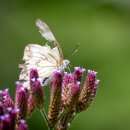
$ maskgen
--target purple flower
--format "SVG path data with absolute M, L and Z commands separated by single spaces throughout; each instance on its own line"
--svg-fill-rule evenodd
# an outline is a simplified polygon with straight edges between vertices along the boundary
M 43 91 L 43 87 L 42 87 L 40 82 L 39 79 L 35 79 L 35 78 L 31 80 L 30 83 L 31 90 L 32 94 L 32 96 L 34 100 L 36 107 L 40 109 L 41 108 L 43 108 L 44 104 L 44 98 Z
M 2 130 L 11 130 L 11 126 L 10 115 L 8 114 L 4 114 L 4 115 L 0 117 L 1 122 L 2 124 L 1 123 L 2 127 Z
M 98 83 L 99 85 L 99 80 L 96 79 L 96 72 L 94 71 L 88 70 L 88 74 L 86 78 L 85 83 L 82 90 L 80 95 L 78 104 L 77 105 L 77 109 L 76 107 L 77 111 L 78 112 L 85 110 L 89 107 L 92 102 L 94 97 L 95 97 L 97 89 Z
M 36 107 L 40 109 L 43 108 L 44 104 L 44 97 L 43 88 L 40 81 L 37 70 L 35 69 L 31 69 L 30 72 L 30 86 L 32 98 L 33 98 L 32 101 L 34 101 Z
M 67 130 L 69 121 L 70 121 L 74 114 L 76 105 L 78 101 L 80 92 L 80 82 L 74 83 L 76 82 L 74 82 L 70 84 L 70 87 L 69 92 L 66 99 L 68 99 L 66 101 L 65 108 L 66 106 L 66 110 L 63 116 L 60 120 L 58 126 L 61 130 L 64 129 L 62 130 Z
M 10 118 L 10 123 L 11 121 L 10 126 L 11 130 L 14 130 L 15 128 L 17 115 L 19 111 L 19 109 L 7 108 L 8 113 Z
M 6 90 L 1 91 L 3 90 L 0 91 L 0 95 L 2 99 L 2 103 L 4 106 L 5 107 L 10 107 L 14 108 L 14 102 L 11 97 L 9 93 L 9 89 L 4 89 Z
M 22 119 L 26 119 L 27 113 L 27 109 L 28 103 L 27 105 L 28 101 L 28 92 L 27 88 L 26 88 L 23 86 L 22 85 L 20 82 L 17 86 L 16 90 L 15 101 L 15 108 L 18 109 L 19 109 L 18 118 L 18 120 Z
M 64 77 L 62 85 L 62 107 L 65 107 L 67 103 L 68 97 L 69 92 L 71 87 L 70 87 L 72 83 L 73 81 L 74 83 L 74 79 L 73 74 L 65 74 Z
M 2 103 L 0 101 L 0 116 L 4 114 L 4 108 Z
M 36 78 L 35 79 L 39 78 L 38 73 L 38 71 L 37 70 L 32 68 L 31 70 L 30 68 L 30 79 Z
M 80 82 L 82 78 L 83 72 L 84 74 L 85 69 L 79 67 L 75 67 L 75 69 L 73 73 L 74 74 L 65 74 L 63 81 L 62 92 L 62 103 L 64 107 L 67 107 L 69 103 L 70 101 L 71 103 L 71 98 L 74 96 L 73 93 L 75 89 L 72 87 L 74 86 L 78 83 L 76 82 Z
M 81 81 L 83 73 L 86 71 L 84 68 L 76 67 L 75 68 L 73 76 L 74 74 L 74 80 L 77 81 Z
M 85 82 L 82 89 L 80 88 L 81 84 L 80 83 L 82 79 L 83 74 L 85 70 L 79 67 L 75 67 L 75 69 L 73 73 L 66 73 L 63 75 L 62 71 L 59 70 L 55 71 L 53 77 L 51 78 L 50 93 L 50 101 L 48 113 L 48 118 L 45 116 L 46 121 L 49 127 L 51 128 L 55 128 L 59 130 L 67 130 L 71 122 L 76 114 L 87 109 L 89 107 L 93 100 L 96 94 L 99 82 L 99 81 L 96 76 L 96 72 L 91 70 L 88 70 L 88 74 L 85 80 Z M 30 86 L 30 89 L 24 86 L 25 84 L 21 82 L 16 82 L 16 86 L 15 103 L 11 98 L 8 89 L 2 90 L 0 92 L 1 101 L 0 104 L 0 130 L 27 130 L 28 128 L 26 122 L 25 122 L 28 116 L 29 117 L 35 109 L 36 108 L 42 109 L 41 110 L 42 114 L 46 115 L 44 110 L 43 112 L 44 102 L 44 93 L 43 88 L 41 84 L 41 80 L 39 78 L 38 71 L 35 69 L 31 69 L 30 72 L 30 77 L 29 81 L 27 81 L 28 86 Z
M 21 119 L 23 120 L 20 120 L 20 122 L 17 128 L 17 130 L 27 130 L 28 128 L 25 120 Z
M 58 127 L 60 130 L 64 129 L 62 130 L 67 130 L 68 128 L 68 124 L 71 119 L 73 116 L 75 112 L 75 108 L 79 99 L 80 89 L 80 82 L 77 80 L 81 79 L 83 73 L 81 72 L 84 72 L 80 70 L 83 70 L 79 68 L 75 70 L 75 73 L 71 74 L 66 74 L 63 81 L 62 96 L 62 101 L 64 106 L 65 112 L 61 119 L 60 119 L 58 123 Z
M 60 111 L 61 102 L 61 98 L 62 84 L 62 72 L 60 71 L 56 71 L 54 74 L 53 78 L 51 82 L 51 93 L 50 102 L 48 115 L 48 119 L 50 126 L 55 126 L 55 125 L 57 121 L 58 116 Z
M 18 81 L 14 84 L 16 84 L 16 91 L 17 91 L 24 87 L 22 82 Z
M 27 111 L 28 115 L 27 113 L 28 117 L 30 117 L 32 113 L 35 109 L 36 108 L 34 99 L 32 93 L 30 96 L 29 94 L 28 101 L 28 113 Z
M 80 82 L 74 83 L 76 82 L 70 84 L 70 89 L 68 94 L 67 97 L 66 105 L 67 107 L 73 109 L 71 108 L 75 107 L 76 103 L 78 102 L 80 91 Z

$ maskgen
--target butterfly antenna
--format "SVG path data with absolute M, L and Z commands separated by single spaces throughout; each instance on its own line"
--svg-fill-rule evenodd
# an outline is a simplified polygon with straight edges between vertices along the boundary
M 72 51 L 68 59 L 69 59 L 77 52 L 78 52 L 77 48 L 78 48 L 80 43 L 77 43 L 77 44 Z

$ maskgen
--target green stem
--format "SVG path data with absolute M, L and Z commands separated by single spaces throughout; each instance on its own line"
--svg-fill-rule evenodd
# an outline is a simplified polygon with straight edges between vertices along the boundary
M 63 111 L 59 116 L 57 120 L 58 122 L 60 120 L 67 111 L 65 108 Z
M 49 124 L 48 120 L 47 115 L 44 108 L 40 109 L 40 111 L 45 121 L 48 128 L 48 130 L 53 130 L 53 129 Z
M 52 127 L 48 127 L 48 130 L 53 130 L 53 128 Z
M 74 114 L 70 120 L 69 123 L 71 124 L 76 117 L 77 115 L 77 113 L 74 113 Z

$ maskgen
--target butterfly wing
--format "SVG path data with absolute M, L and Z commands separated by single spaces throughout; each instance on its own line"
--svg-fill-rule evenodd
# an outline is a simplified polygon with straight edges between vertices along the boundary
M 29 44 L 25 47 L 23 59 L 25 62 L 24 64 L 20 64 L 19 67 L 23 69 L 22 70 L 19 77 L 20 80 L 25 80 L 25 81 L 29 80 L 29 72 L 31 68 L 33 68 L 37 69 L 39 74 L 39 78 L 42 78 L 43 79 L 47 77 L 52 77 L 54 72 L 57 68 L 59 65 L 59 58 L 58 49 L 56 47 L 52 49 L 51 50 L 50 46 L 46 45 L 47 46 L 42 46 L 35 44 Z
M 63 52 L 62 52 L 60 44 L 58 43 L 54 35 L 48 26 L 45 22 L 39 19 L 36 20 L 36 25 L 37 25 L 40 31 L 39 31 L 44 38 L 49 41 L 54 43 L 54 45 L 58 48 L 60 59 L 61 65 L 63 61 Z

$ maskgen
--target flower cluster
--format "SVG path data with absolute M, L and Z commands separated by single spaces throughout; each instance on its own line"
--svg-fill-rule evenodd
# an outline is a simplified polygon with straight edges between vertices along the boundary
M 1 102 L 0 103 L 0 130 L 27 130 L 28 128 L 26 122 L 26 121 L 31 115 L 33 111 L 37 108 L 40 110 L 50 130 L 54 128 L 58 130 L 67 130 L 69 126 L 69 125 L 77 114 L 85 110 L 89 107 L 93 100 L 96 94 L 97 88 L 99 81 L 96 77 L 96 72 L 94 71 L 89 70 L 83 86 L 84 87 L 81 87 L 81 83 L 83 74 L 86 70 L 76 66 L 73 73 L 62 73 L 64 72 L 58 70 L 54 72 L 54 76 L 52 78 L 50 82 L 50 102 L 48 110 L 48 116 L 46 113 L 44 109 L 44 88 L 38 75 L 38 71 L 35 69 L 30 69 L 30 77 L 29 81 L 26 81 L 29 83 L 16 82 L 16 85 L 15 100 L 12 99 L 9 93 L 9 89 L 1 90 L 0 93 Z M 29 87 L 25 85 L 26 84 L 30 85 L 29 86 Z
M 16 104 L 12 99 L 9 93 L 9 89 L 4 89 L 6 90 L 1 91 L 3 90 L 0 91 L 0 96 L 1 100 L 0 105 L 0 130 L 27 130 L 27 128 L 26 121 L 24 119 L 20 118 L 19 119 L 19 123 L 18 121 L 18 117 L 20 117 L 21 110 L 15 107 Z
M 75 69 L 73 73 L 67 73 L 62 77 L 62 73 L 56 71 L 53 78 L 51 82 L 51 97 L 49 110 L 48 117 L 49 123 L 52 127 L 56 127 L 59 130 L 67 130 L 70 124 L 76 115 L 82 111 L 86 110 L 89 107 L 93 100 L 96 94 L 97 89 L 99 81 L 96 77 L 96 72 L 94 71 L 88 70 L 88 74 L 85 80 L 85 82 L 82 88 L 81 87 L 81 82 L 83 74 L 85 71 L 86 70 L 79 67 L 75 67 Z
M 18 82 L 20 81 L 16 82 L 15 100 L 12 99 L 9 93 L 9 89 L 1 90 L 0 91 L 0 96 L 1 100 L 0 105 L 0 130 L 27 130 L 28 128 L 26 122 L 27 118 L 31 116 L 32 112 L 36 109 L 34 108 L 39 108 L 39 109 L 43 108 L 44 97 L 43 90 L 43 86 L 42 86 L 40 81 L 38 77 L 38 73 L 37 70 L 33 69 L 31 69 L 30 72 L 30 76 L 29 85 L 31 89 L 27 89 L 29 88 L 25 85 L 27 83 Z

